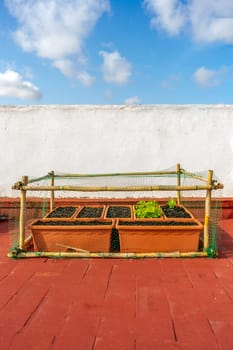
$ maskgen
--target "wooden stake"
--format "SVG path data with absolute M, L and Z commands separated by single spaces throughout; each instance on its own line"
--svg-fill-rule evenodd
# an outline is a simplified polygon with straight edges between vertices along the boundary
M 51 212 L 54 208 L 54 197 L 55 195 L 53 190 L 51 190 L 50 193 L 50 210 Z M 54 171 L 52 171 L 49 173 L 50 177 L 50 184 L 53 188 L 54 186 Z
M 181 183 L 180 170 L 180 164 L 177 164 L 176 168 L 177 172 L 177 185 L 179 188 Z M 179 189 L 177 192 L 177 202 L 179 206 L 181 203 L 181 192 Z
M 204 228 L 204 249 L 207 249 L 209 245 L 209 225 L 211 206 L 211 193 L 212 189 L 211 188 L 213 175 L 213 171 L 211 170 L 208 171 L 208 176 L 207 181 L 208 179 L 208 185 L 210 186 L 210 190 L 209 188 L 206 193 L 205 206 L 205 211 Z
M 20 208 L 19 227 L 19 248 L 22 249 L 23 249 L 24 242 L 25 238 L 25 227 L 26 209 L 26 190 L 22 188 L 21 190 L 20 199 Z M 22 179 L 22 184 L 23 186 L 27 186 L 28 181 L 28 177 L 27 176 L 23 176 Z

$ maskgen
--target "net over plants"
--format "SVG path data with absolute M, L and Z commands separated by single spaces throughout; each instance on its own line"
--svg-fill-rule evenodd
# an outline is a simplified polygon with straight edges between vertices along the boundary
M 101 174 L 67 174 L 59 172 L 51 172 L 44 176 L 38 177 L 24 177 L 12 187 L 14 191 L 18 190 L 20 198 L 16 200 L 10 211 L 9 220 L 9 229 L 11 233 L 11 244 L 14 254 L 20 256 L 38 255 L 51 256 L 72 256 L 76 257 L 91 256 L 95 257 L 104 256 L 128 257 L 159 256 L 197 256 L 203 254 L 210 256 L 216 255 L 218 250 L 219 233 L 218 222 L 221 218 L 221 188 L 223 188 L 213 171 L 188 172 L 178 165 L 169 169 L 159 171 L 127 173 Z M 192 237 L 192 243 L 187 242 Z M 141 241 L 145 243 L 144 248 Z

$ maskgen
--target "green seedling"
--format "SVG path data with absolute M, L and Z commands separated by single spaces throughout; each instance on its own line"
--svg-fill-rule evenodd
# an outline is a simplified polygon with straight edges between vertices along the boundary
M 168 205 L 170 209 L 172 209 L 176 207 L 176 200 L 174 198 L 170 198 L 167 203 L 167 205 Z

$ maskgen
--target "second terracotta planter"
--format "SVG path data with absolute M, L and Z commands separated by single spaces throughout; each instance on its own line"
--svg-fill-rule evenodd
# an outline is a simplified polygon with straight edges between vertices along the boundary
M 118 230 L 120 240 L 121 252 L 147 253 L 160 252 L 173 252 L 177 251 L 182 252 L 193 252 L 198 251 L 200 234 L 203 226 L 199 221 L 193 219 L 193 225 L 182 225 L 182 223 L 174 226 L 170 225 L 171 224 L 166 225 L 167 221 L 165 219 L 162 225 L 155 225 L 155 220 L 146 220 L 146 222 L 142 220 L 143 224 L 140 225 L 140 221 L 136 221 L 118 220 L 116 226 Z

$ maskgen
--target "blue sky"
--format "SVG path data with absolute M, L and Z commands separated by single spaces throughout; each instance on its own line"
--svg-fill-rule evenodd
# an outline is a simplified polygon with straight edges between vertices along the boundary
M 43 104 L 193 104 L 232 104 L 233 68 L 233 0 L 82 0 L 0 0 L 0 105 Z

